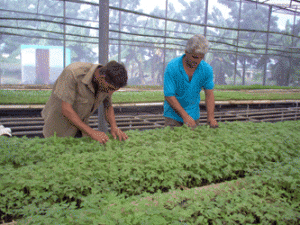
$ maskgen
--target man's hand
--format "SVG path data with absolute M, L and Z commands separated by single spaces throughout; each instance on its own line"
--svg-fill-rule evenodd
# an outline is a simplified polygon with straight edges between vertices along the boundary
M 109 139 L 109 137 L 103 132 L 98 131 L 94 130 L 88 135 L 91 137 L 91 138 L 101 143 L 101 144 L 105 144 Z
M 116 127 L 112 127 L 114 128 L 111 128 L 111 133 L 115 140 L 116 139 L 118 135 L 119 138 L 119 141 L 123 140 L 127 140 L 128 138 L 128 137 L 123 131 Z
M 193 130 L 197 125 L 195 121 L 192 117 L 188 115 L 189 116 L 187 116 L 183 118 L 184 124 L 188 125 L 187 126 L 192 128 Z
M 93 129 L 83 122 L 76 112 L 74 110 L 72 107 L 72 105 L 66 102 L 62 101 L 62 114 L 70 120 L 76 127 L 82 131 L 82 135 L 85 136 L 89 136 L 93 139 L 103 144 L 105 144 L 108 140 L 109 139 L 107 135 L 104 133 Z
M 210 120 L 208 120 L 207 124 L 210 125 L 210 128 L 218 128 L 218 124 L 216 120 L 214 119 Z

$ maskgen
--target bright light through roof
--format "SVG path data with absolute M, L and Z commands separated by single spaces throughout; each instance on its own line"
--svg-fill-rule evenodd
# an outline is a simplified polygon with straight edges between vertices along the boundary
M 259 2 L 271 4 L 280 6 L 285 7 L 295 8 L 298 7 L 299 9 L 300 5 L 300 2 L 293 1 L 289 0 L 258 0 Z
M 155 7 L 159 7 L 161 9 L 165 10 L 165 6 L 166 2 L 165 0 L 150 0 L 152 1 L 146 0 L 140 0 L 140 7 L 138 7 L 144 11 L 142 12 L 149 13 L 153 11 Z M 213 6 L 222 8 L 223 9 L 222 12 L 226 19 L 227 17 L 228 19 L 228 14 L 230 10 L 226 10 L 226 8 L 224 8 L 222 4 L 218 3 L 218 0 L 209 0 L 209 4 L 208 5 L 210 11 L 213 7 Z M 169 0 L 169 4 L 173 4 L 174 7 L 176 11 L 180 11 L 182 9 L 182 5 L 179 0 Z M 192 1 L 193 0 L 186 0 L 184 1 L 188 3 Z

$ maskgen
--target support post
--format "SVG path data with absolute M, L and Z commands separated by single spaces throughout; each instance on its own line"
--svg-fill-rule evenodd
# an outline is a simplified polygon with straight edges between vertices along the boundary
M 167 25 L 168 19 L 167 21 L 168 13 L 168 0 L 166 0 L 165 19 L 165 27 L 164 38 L 164 42 L 163 57 L 163 70 L 165 70 L 166 66 L 166 47 L 167 31 Z
M 208 14 L 208 0 L 206 0 L 205 12 L 204 25 L 205 23 L 204 31 L 204 35 L 206 38 L 207 34 L 207 28 Z
M 267 31 L 267 37 L 266 44 L 265 57 L 266 61 L 264 65 L 263 83 L 263 87 L 264 86 L 266 85 L 266 81 L 267 65 L 267 57 L 268 53 L 269 41 L 269 36 L 270 26 L 271 18 L 272 10 L 272 6 L 269 6 L 268 24 Z
M 239 39 L 239 35 L 240 23 L 241 11 L 242 1 L 240 0 L 239 14 L 238 23 L 238 29 L 237 40 L 236 55 L 235 60 L 235 64 L 234 79 L 234 85 L 236 85 L 236 77 L 237 73 L 236 75 L 237 67 L 237 60 L 238 62 L 237 57 L 238 51 Z
M 64 22 L 63 27 L 63 68 L 67 67 L 66 66 L 66 1 L 64 0 L 63 3 L 63 12 L 64 10 L 63 15 L 64 15 L 63 20 L 63 24 Z
M 294 45 L 294 40 L 296 25 L 296 12 L 298 8 L 296 5 L 296 11 L 294 13 L 293 30 L 292 31 L 293 36 L 292 39 L 292 48 Z
M 99 63 L 103 65 L 105 65 L 108 61 L 108 54 L 109 34 L 109 0 L 99 0 L 99 43 L 98 41 L 99 49 Z M 107 123 L 105 119 L 104 107 L 103 103 L 99 105 L 98 112 L 98 130 L 107 133 L 108 131 L 108 127 Z
M 288 79 L 287 86 L 289 86 L 290 85 L 292 69 L 292 58 L 294 53 L 293 51 L 289 51 L 291 52 L 289 60 L 290 64 L 288 72 Z M 291 46 L 293 49 L 294 45 L 294 36 L 296 36 L 295 32 L 296 24 L 296 12 L 295 10 L 294 16 L 294 20 L 293 24 L 292 33 L 293 37 L 292 38 L 292 42 Z M 297 11 L 297 8 L 296 9 Z
M 121 38 L 122 22 L 122 13 L 123 12 L 119 11 L 119 33 L 118 37 L 119 35 L 118 46 L 118 62 L 121 63 Z M 119 0 L 119 8 L 122 8 L 122 0 Z

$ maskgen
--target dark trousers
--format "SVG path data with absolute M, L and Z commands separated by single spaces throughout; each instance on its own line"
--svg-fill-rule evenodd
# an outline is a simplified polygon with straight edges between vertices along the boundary
M 77 132 L 74 137 L 77 138 L 81 138 L 83 136 L 81 130 L 78 129 Z
M 165 127 L 168 126 L 172 127 L 170 128 L 177 127 L 183 126 L 184 123 L 179 121 L 177 121 L 168 117 L 165 117 Z M 200 119 L 196 119 L 198 120 L 195 120 L 197 126 L 199 126 Z

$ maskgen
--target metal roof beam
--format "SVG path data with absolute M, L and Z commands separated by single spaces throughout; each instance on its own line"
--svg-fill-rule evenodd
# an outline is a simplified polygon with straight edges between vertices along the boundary
M 294 13 L 300 14 L 300 9 L 299 11 L 300 7 L 299 9 L 296 5 L 295 7 L 297 8 L 295 8 L 291 5 L 292 3 L 292 1 L 300 3 L 300 0 L 291 0 L 290 5 L 290 7 L 287 7 L 280 5 L 272 3 L 270 3 L 270 0 L 258 1 L 260 0 L 242 0 L 245 1 L 250 2 L 254 4 L 259 4 L 264 5 L 273 6 L 279 9 Z

